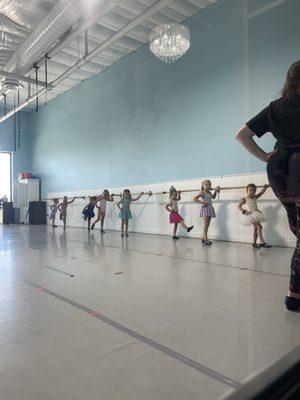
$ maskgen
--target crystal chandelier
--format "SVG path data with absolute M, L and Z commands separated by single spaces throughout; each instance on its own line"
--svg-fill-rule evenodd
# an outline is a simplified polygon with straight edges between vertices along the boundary
M 156 27 L 151 31 L 149 39 L 150 43 L 150 49 L 154 55 L 162 60 L 167 63 L 173 62 L 177 60 L 186 53 L 190 46 L 190 33 L 189 29 L 185 26 L 174 23 L 166 24 Z

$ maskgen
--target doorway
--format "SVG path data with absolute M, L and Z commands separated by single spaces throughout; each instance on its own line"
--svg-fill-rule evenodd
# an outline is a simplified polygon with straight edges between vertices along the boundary
M 12 198 L 11 191 L 11 175 L 12 177 L 11 170 L 11 153 L 7 152 L 0 152 L 0 223 L 4 222 L 3 221 L 3 201 L 11 201 L 11 196 Z

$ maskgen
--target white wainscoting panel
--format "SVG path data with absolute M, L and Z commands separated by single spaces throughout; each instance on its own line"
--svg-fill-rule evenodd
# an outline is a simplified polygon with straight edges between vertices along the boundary
M 245 195 L 245 191 L 240 189 L 223 190 L 214 202 L 217 218 L 212 220 L 209 232 L 210 239 L 240 242 L 252 242 L 253 228 L 244 226 L 240 223 L 239 217 L 240 213 L 237 208 L 240 198 Z M 173 226 L 169 224 L 169 215 L 164 207 L 168 200 L 168 195 L 153 195 L 152 197 L 144 196 L 137 202 L 132 203 L 131 207 L 133 218 L 129 224 L 129 231 L 136 232 L 154 234 L 171 235 Z M 288 226 L 285 210 L 269 188 L 263 197 L 258 200 L 259 208 L 268 217 L 268 222 L 264 224 L 264 234 L 267 242 L 274 245 L 294 247 L 295 239 Z M 172 184 L 179 190 L 200 188 L 202 179 L 211 179 L 213 187 L 218 186 L 224 187 L 245 186 L 249 183 L 260 185 L 267 183 L 267 177 L 265 173 L 257 173 L 253 174 L 212 177 L 208 177 L 190 180 L 155 183 L 147 185 L 132 185 L 128 187 L 132 193 L 144 192 L 148 191 L 157 192 L 167 191 Z M 194 224 L 195 228 L 191 233 L 191 237 L 201 237 L 202 225 L 202 220 L 199 216 L 201 205 L 194 202 L 193 198 L 196 193 L 182 193 L 182 199 L 179 203 L 179 211 L 188 225 Z M 68 214 L 67 225 L 73 227 L 87 227 L 86 222 L 81 218 L 81 213 L 88 200 L 78 199 L 68 207 Z M 119 197 L 115 197 L 115 203 L 108 203 L 105 228 L 109 230 L 120 230 L 120 220 L 118 216 L 119 211 L 116 205 Z M 67 196 L 71 197 L 74 195 L 89 196 L 101 194 L 103 189 L 107 189 L 112 193 L 121 193 L 126 187 L 109 187 L 92 190 L 61 193 L 49 193 L 48 198 Z M 188 236 L 180 226 L 179 231 L 180 236 Z M 61 225 L 57 214 L 56 224 Z M 96 229 L 100 229 L 100 224 L 96 224 Z

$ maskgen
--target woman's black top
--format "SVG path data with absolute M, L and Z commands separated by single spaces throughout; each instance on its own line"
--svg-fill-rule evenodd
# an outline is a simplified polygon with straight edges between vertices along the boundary
M 270 105 L 264 109 L 249 121 L 245 124 L 259 137 L 263 136 L 266 132 L 271 132 L 278 141 L 289 141 L 300 140 L 300 95 L 294 95 L 289 97 L 281 98 L 270 103 Z

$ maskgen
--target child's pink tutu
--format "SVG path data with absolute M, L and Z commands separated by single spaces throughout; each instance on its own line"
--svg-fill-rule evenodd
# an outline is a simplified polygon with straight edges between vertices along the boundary
M 170 213 L 170 217 L 169 215 L 170 223 L 170 224 L 177 223 L 179 223 L 184 220 L 183 219 L 178 212 L 173 211 L 171 212 Z

